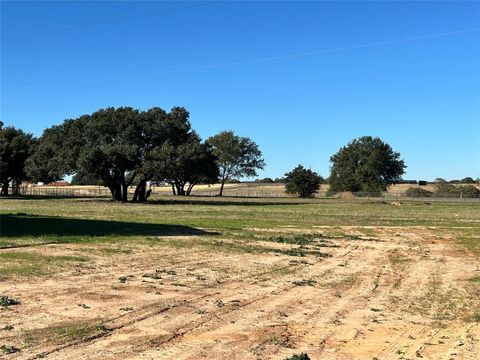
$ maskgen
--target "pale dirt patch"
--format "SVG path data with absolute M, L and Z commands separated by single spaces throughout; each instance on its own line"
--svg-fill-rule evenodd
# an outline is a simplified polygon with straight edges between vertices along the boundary
M 8 359 L 32 359 L 43 355 L 48 359 L 282 359 L 305 351 L 313 359 L 480 359 L 480 324 L 468 318 L 473 308 L 480 305 L 471 291 L 480 291 L 477 284 L 470 284 L 465 280 L 480 273 L 478 259 L 458 250 L 448 237 L 436 235 L 435 229 L 423 227 L 375 228 L 374 239 L 329 239 L 339 247 L 319 248 L 331 256 L 326 258 L 289 256 L 271 252 L 245 253 L 192 245 L 187 247 L 129 244 L 124 253 L 118 244 L 48 245 L 21 249 L 47 255 L 87 255 L 91 260 L 48 276 L 12 278 L 0 283 L 0 292 L 20 300 L 20 305 L 0 309 L 0 326 L 13 325 L 13 331 L 0 330 L 0 344 L 13 344 L 22 350 L 18 353 L 4 356 Z M 336 227 L 314 230 L 331 233 L 340 230 L 347 234 L 362 234 L 362 227 Z M 291 246 L 260 241 L 254 244 L 277 249 Z M 274 231 L 296 233 L 309 229 L 283 229 Z M 192 237 L 176 239 L 194 244 Z M 248 229 L 262 234 L 266 229 Z M 444 296 L 450 292 L 463 296 Z

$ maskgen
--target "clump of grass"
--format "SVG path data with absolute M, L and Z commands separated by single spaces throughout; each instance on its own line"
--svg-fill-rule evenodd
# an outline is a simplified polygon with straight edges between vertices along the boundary
M 3 344 L 5 345 L 0 346 L 0 349 L 5 355 L 12 354 L 19 352 L 20 352 L 20 349 L 13 345 L 9 345 Z
M 292 356 L 284 359 L 287 360 L 310 360 L 310 358 L 306 353 L 302 353 L 300 354 L 295 354 Z
M 412 261 L 412 259 L 399 255 L 401 254 L 395 253 L 391 253 L 393 254 L 389 254 L 388 257 L 389 261 L 394 265 L 399 265 Z
M 480 312 L 473 314 L 472 319 L 475 322 L 479 322 L 480 324 Z
M 7 296 L 0 296 L 0 306 L 3 307 L 7 307 L 17 305 L 21 303 L 19 301 L 14 299 Z
M 429 282 L 424 293 L 414 298 L 409 308 L 410 312 L 432 317 L 437 320 L 452 320 L 458 318 L 459 312 L 466 311 L 468 296 L 465 294 L 458 291 L 458 289 L 448 289 L 444 288 L 438 276 L 434 276 Z
M 24 333 L 24 340 L 29 343 L 34 342 L 42 342 L 46 339 L 48 339 L 54 343 L 57 344 L 65 343 L 67 341 L 83 339 L 89 338 L 98 334 L 106 333 L 110 331 L 108 328 L 101 324 L 88 322 L 72 322 L 74 323 L 58 324 L 45 328 L 30 330 Z
M 127 279 L 128 279 L 127 276 L 120 276 L 118 279 L 120 283 L 126 283 Z
M 297 286 L 314 286 L 318 282 L 312 279 L 304 279 L 300 280 L 296 280 L 291 283 Z
M 279 253 L 284 255 L 291 256 L 304 257 L 308 255 L 311 255 L 319 257 L 328 257 L 332 255 L 330 255 L 317 250 L 313 250 L 300 246 L 300 247 L 289 249 L 271 249 L 272 252 Z
M 313 243 L 316 239 L 321 238 L 324 236 L 321 234 L 312 234 L 308 233 L 306 234 L 283 235 L 275 235 L 268 237 L 268 241 L 280 243 L 300 245 L 307 245 Z
M 162 279 L 161 274 L 160 276 L 161 271 L 157 270 L 153 273 L 146 273 L 142 275 L 142 277 L 147 278 L 156 279 L 154 280 Z
M 5 326 L 0 330 L 9 331 L 10 331 L 14 329 L 14 326 L 11 325 L 7 325 Z
M 480 282 L 480 276 L 476 275 L 478 276 L 474 276 L 468 279 L 469 282 Z

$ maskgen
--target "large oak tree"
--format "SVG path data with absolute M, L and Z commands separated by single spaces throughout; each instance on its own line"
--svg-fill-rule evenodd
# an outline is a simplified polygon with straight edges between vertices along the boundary
M 350 142 L 330 158 L 331 164 L 331 174 L 329 180 L 331 191 L 371 192 L 376 192 L 385 191 L 388 185 L 397 182 L 404 173 L 406 166 L 399 153 L 394 151 L 390 145 L 384 142 L 379 137 L 363 136 Z
M 38 181 L 51 181 L 63 178 L 66 175 L 74 175 L 74 179 L 98 181 L 110 189 L 113 201 L 128 201 L 128 189 L 131 185 L 136 184 L 133 201 L 145 201 L 148 196 L 146 185 L 149 180 L 172 180 L 174 172 L 177 185 L 181 180 L 186 182 L 178 188 L 182 190 L 187 182 L 189 187 L 180 193 L 189 193 L 194 185 L 200 181 L 208 181 L 214 178 L 216 166 L 210 150 L 205 144 L 200 144 L 200 140 L 191 128 L 188 111 L 181 107 L 173 107 L 169 113 L 159 108 L 152 108 L 146 111 L 141 111 L 129 107 L 111 108 L 99 110 L 90 115 L 85 115 L 77 119 L 66 120 L 63 124 L 47 129 L 42 136 L 34 154 L 29 161 L 29 174 Z M 175 150 L 169 153 L 173 158 L 168 167 L 164 166 L 160 162 L 165 160 L 165 150 L 168 144 Z M 177 175 L 180 170 L 186 175 L 180 179 Z

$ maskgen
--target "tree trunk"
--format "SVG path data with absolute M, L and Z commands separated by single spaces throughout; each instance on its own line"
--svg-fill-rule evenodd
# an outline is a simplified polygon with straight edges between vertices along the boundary
M 223 192 L 225 181 L 225 179 L 222 179 L 221 185 L 219 193 L 220 198 L 222 195 L 223 197 Z
M 122 200 L 121 187 L 119 183 L 115 183 L 111 185 L 110 184 L 109 188 L 111 192 L 113 201 L 120 201 Z
M 147 179 L 145 178 L 143 178 L 139 183 L 136 188 L 135 191 L 134 196 L 132 201 L 135 202 L 145 202 L 147 198 L 146 193 L 146 187 Z
M 123 181 L 122 180 L 121 189 L 121 193 L 122 191 L 121 197 L 121 201 L 123 202 L 127 202 L 128 200 L 128 184 L 127 184 Z
M 188 189 L 187 187 L 186 195 L 188 196 L 190 195 L 192 190 L 195 185 L 196 184 L 189 184 Z
M 151 186 L 146 192 L 144 196 L 144 202 L 148 201 L 147 200 L 150 196 L 152 192 Z
M 9 181 L 6 181 L 6 182 L 2 184 L 2 186 L 0 194 L 2 196 L 8 196 Z
M 177 193 L 177 195 L 185 196 L 183 195 L 185 195 L 184 184 L 180 183 L 181 182 L 176 182 L 175 185 Z

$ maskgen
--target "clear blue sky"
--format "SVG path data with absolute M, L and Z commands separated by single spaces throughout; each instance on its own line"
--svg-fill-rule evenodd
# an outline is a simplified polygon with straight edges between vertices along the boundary
M 39 136 L 44 128 L 106 106 L 130 106 L 138 108 L 184 106 L 191 112 L 192 126 L 205 138 L 227 128 L 257 141 L 268 163 L 261 176 L 278 177 L 299 163 L 328 176 L 330 155 L 353 138 L 364 135 L 379 136 L 402 154 L 408 166 L 405 178 L 414 179 L 480 177 L 480 2 L 460 2 L 215 2 L 6 2 L 1 2 L 1 120 Z

